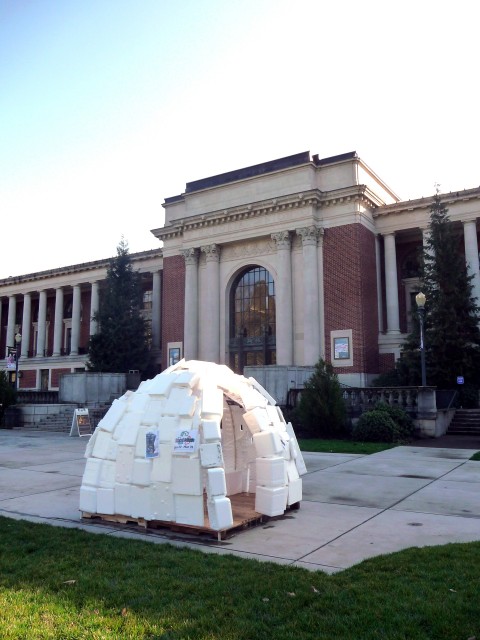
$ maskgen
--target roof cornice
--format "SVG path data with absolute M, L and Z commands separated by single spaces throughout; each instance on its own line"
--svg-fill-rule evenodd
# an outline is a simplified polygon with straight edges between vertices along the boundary
M 417 199 L 399 202 L 392 204 L 379 206 L 373 213 L 374 218 L 382 217 L 387 215 L 413 211 L 417 209 L 429 209 L 434 202 L 435 196 L 430 196 Z M 455 191 L 443 194 L 439 194 L 441 203 L 446 205 L 464 201 L 468 201 L 476 199 L 480 199 L 480 187 L 470 189 L 466 189 L 462 191 Z

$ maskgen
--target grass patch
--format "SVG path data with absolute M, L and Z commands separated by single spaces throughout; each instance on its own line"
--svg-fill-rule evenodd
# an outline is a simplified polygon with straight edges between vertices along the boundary
M 480 451 L 479 451 L 474 454 L 473 455 L 469 460 L 480 461 Z
M 298 442 L 301 450 L 307 452 L 321 452 L 355 454 L 372 454 L 398 446 L 398 444 L 394 443 L 362 442 L 358 442 L 349 440 L 337 439 L 299 438 Z
M 478 614 L 478 576 L 480 572 L 480 543 L 460 544 L 409 550 L 373 559 L 333 576 L 301 569 L 225 556 L 217 556 L 155 544 L 0 518 L 0 635 L 2 639 L 45 639 L 49 638 L 109 640 L 113 638 L 179 640 L 262 640 L 316 640 L 320 638 L 351 639 L 423 640 L 480 637 L 480 624 Z

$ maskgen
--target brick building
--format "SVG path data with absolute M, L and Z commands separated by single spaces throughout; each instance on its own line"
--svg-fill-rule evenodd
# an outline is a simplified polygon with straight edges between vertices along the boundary
M 332 362 L 344 383 L 365 386 L 379 373 L 392 368 L 410 325 L 413 300 L 419 289 L 418 256 L 427 233 L 432 197 L 403 202 L 354 152 L 323 159 L 306 152 L 188 183 L 184 193 L 165 199 L 165 226 L 151 231 L 163 245 L 162 249 L 133 254 L 134 265 L 143 275 L 146 312 L 152 323 L 152 346 L 159 371 L 176 358 L 208 360 L 226 364 L 240 372 L 244 366 L 275 366 L 278 371 L 313 365 L 321 355 Z M 57 388 L 60 373 L 84 368 L 88 336 L 97 329 L 90 318 L 99 301 L 107 260 L 0 280 L 0 350 L 7 355 L 16 333 L 21 331 L 20 388 Z M 474 294 L 480 298 L 480 283 L 476 219 L 480 214 L 480 187 L 442 195 L 458 235 L 458 246 L 474 276 Z

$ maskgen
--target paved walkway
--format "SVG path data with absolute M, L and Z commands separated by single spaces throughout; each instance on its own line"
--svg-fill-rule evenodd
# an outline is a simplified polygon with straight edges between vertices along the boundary
M 110 525 L 81 520 L 78 508 L 80 487 L 85 461 L 83 456 L 87 439 L 39 431 L 2 431 L 0 435 L 0 515 L 60 526 L 80 528 L 90 532 L 184 546 L 219 554 L 227 553 L 332 573 L 356 564 L 367 558 L 411 547 L 480 540 L 480 462 L 469 461 L 473 449 L 415 446 L 399 447 L 369 456 L 320 453 L 304 454 L 309 474 L 303 477 L 304 497 L 300 509 L 270 520 L 258 527 L 243 531 L 220 543 L 201 536 L 184 536 L 164 530 L 144 531 L 132 526 Z

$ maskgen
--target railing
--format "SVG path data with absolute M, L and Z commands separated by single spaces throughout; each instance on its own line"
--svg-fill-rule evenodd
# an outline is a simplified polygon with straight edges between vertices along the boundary
M 413 415 L 417 412 L 419 387 L 372 387 L 366 388 L 346 387 L 342 389 L 342 395 L 345 402 L 348 414 L 353 416 L 358 415 L 374 407 L 378 402 L 382 402 L 392 406 L 398 406 Z
M 48 391 L 17 391 L 17 404 L 58 404 L 58 391 Z

